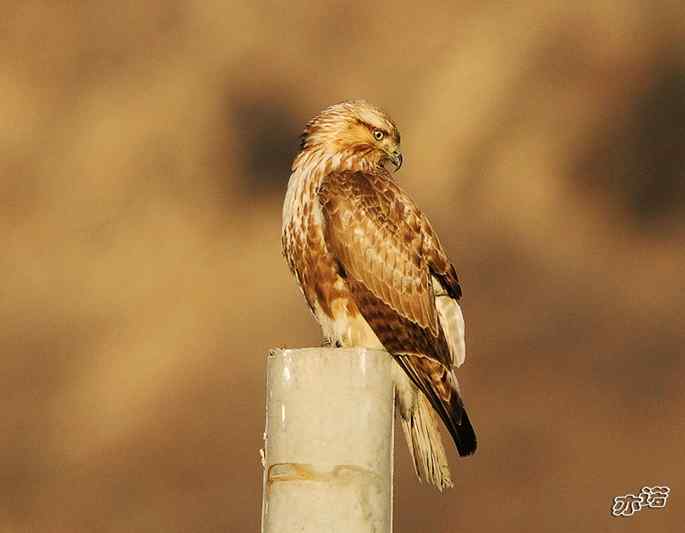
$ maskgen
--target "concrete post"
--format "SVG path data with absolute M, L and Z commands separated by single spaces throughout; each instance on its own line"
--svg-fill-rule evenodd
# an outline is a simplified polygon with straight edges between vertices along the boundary
M 266 419 L 262 513 L 262 533 L 370 533 L 392 533 L 392 490 L 394 403 L 390 356 L 382 350 L 323 348 L 306 348 L 290 350 L 272 350 L 267 359 L 267 414 Z

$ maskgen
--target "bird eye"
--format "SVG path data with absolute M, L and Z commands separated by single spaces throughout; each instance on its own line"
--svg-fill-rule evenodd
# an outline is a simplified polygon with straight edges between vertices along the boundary
M 374 130 L 373 133 L 374 138 L 378 141 L 380 141 L 382 140 L 384 136 L 384 132 L 383 132 L 380 130 Z

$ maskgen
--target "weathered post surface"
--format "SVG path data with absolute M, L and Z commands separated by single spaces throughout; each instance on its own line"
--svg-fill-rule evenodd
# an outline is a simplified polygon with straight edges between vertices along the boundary
M 357 533 L 390 533 L 392 529 L 392 484 L 394 405 L 390 355 L 380 350 L 326 348 L 272 350 L 267 358 L 267 413 L 266 418 L 262 513 L 262 533 L 315 533 L 334 532 Z

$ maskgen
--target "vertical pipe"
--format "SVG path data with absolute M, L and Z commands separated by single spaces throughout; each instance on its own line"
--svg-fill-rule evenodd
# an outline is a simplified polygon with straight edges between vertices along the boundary
M 392 359 L 385 351 L 366 349 L 305 348 L 290 350 L 272 350 L 267 359 L 267 402 L 262 511 L 262 533 L 311 533 L 334 532 L 357 533 L 392 533 L 392 483 L 394 404 L 391 374 Z

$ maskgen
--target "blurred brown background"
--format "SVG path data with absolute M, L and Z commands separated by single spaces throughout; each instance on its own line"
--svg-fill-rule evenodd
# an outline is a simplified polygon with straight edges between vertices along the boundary
M 361 4 L 249 4 L 176 1 L 3 2 L 0 26 L 0 237 L 0 532 L 247 532 L 257 530 L 260 505 L 265 353 L 270 346 L 316 346 L 320 334 L 280 256 L 280 209 L 299 132 L 313 113 L 344 98 L 363 97 L 386 108 L 401 127 L 406 164 L 397 177 L 433 221 L 463 280 L 468 356 L 460 376 L 481 443 L 474 458 L 451 462 L 457 488 L 441 496 L 414 480 L 403 441 L 397 441 L 395 532 L 530 531 L 677 531 L 685 519 L 685 399 L 682 395 L 685 228 L 685 8 L 682 1 L 548 1 Z M 673 489 L 667 507 L 620 519 L 609 516 L 612 498 L 658 483 Z

